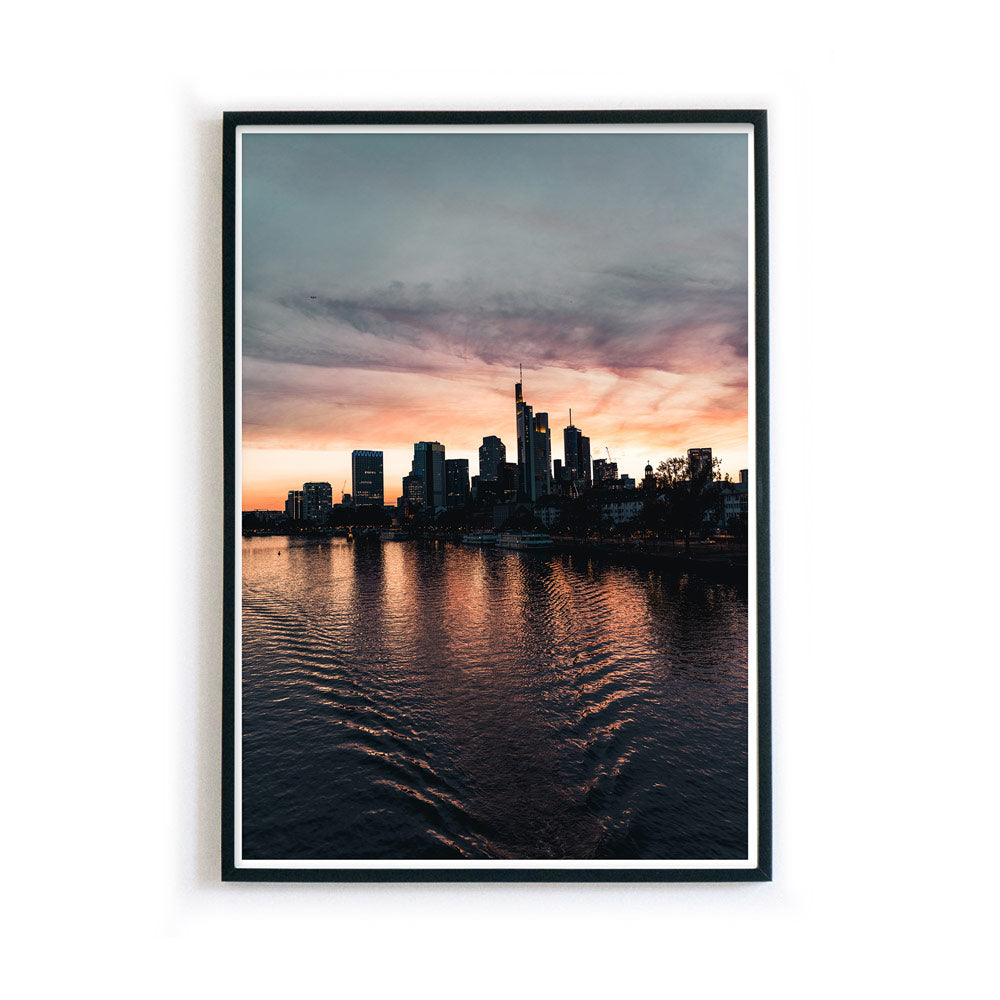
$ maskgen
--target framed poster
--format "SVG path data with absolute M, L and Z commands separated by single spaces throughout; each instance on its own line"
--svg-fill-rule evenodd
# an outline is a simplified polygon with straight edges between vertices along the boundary
M 767 406 L 766 116 L 763 111 L 232 113 L 224 117 L 225 605 L 222 877 L 229 880 L 763 881 L 770 878 Z

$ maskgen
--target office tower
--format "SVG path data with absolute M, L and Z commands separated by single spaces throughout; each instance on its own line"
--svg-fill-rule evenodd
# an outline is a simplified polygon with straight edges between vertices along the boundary
M 551 493 L 551 440 L 549 430 L 547 413 L 536 413 L 534 417 L 532 426 L 533 434 L 533 446 L 535 454 L 535 498 L 546 496 Z
M 712 448 L 694 448 L 688 450 L 689 473 L 692 480 L 705 479 L 711 480 L 713 471 L 712 466 Z
M 579 442 L 579 461 L 578 472 L 580 476 L 589 487 L 592 481 L 591 474 L 590 441 L 589 437 L 581 435 Z
M 495 435 L 483 438 L 483 443 L 479 449 L 479 480 L 493 481 L 497 480 L 499 475 L 499 468 L 506 460 L 506 449 L 501 439 Z
M 467 459 L 447 459 L 445 463 L 446 485 L 446 502 L 448 507 L 454 507 L 465 506 L 469 501 L 470 493 L 469 470 L 469 463 Z
M 308 511 L 308 519 L 324 523 L 332 509 L 332 485 L 327 482 L 310 482 L 303 485 L 304 500 Z
M 445 448 L 438 442 L 417 442 L 414 447 L 414 456 L 411 470 L 411 474 L 419 476 L 423 482 L 423 501 L 425 505 L 436 508 L 446 506 Z
M 353 450 L 352 455 L 352 482 L 353 498 L 355 505 L 377 504 L 381 506 L 384 502 L 383 467 L 383 452 L 370 450 Z
M 295 520 L 303 520 L 307 515 L 307 509 L 304 492 L 301 490 L 293 490 L 288 492 L 285 508 L 286 517 Z

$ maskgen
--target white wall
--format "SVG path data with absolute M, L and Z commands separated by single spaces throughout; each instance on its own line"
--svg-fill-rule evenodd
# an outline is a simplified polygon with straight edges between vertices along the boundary
M 964 490 L 995 491 L 997 144 L 994 53 L 984 5 L 717 3 L 708 5 L 578 4 L 195 4 L 116 3 L 23 5 L 5 13 L 4 279 L 7 659 L 4 721 L 7 968 L 19 996 L 614 996 L 974 996 L 986 991 L 997 830 L 995 763 L 996 647 L 984 630 L 996 603 L 996 541 Z M 767 107 L 771 117 L 773 348 L 775 882 L 758 886 L 222 886 L 217 880 L 220 515 L 220 115 L 223 109 L 509 108 Z M 901 488 L 920 491 L 921 503 L 898 505 Z

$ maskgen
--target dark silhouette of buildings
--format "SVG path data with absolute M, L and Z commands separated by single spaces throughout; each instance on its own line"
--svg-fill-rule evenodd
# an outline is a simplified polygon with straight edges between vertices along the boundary
M 332 510 L 332 485 L 328 482 L 308 482 L 303 485 L 304 516 L 310 520 L 324 523 Z

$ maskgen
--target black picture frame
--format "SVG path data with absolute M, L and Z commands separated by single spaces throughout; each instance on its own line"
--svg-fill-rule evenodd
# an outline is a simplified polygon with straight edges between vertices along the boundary
M 363 112 L 292 112 L 256 111 L 227 112 L 223 117 L 223 182 L 222 189 L 223 281 L 224 559 L 223 597 L 224 609 L 222 709 L 222 844 L 221 877 L 224 881 L 271 882 L 707 882 L 770 881 L 772 874 L 771 734 L 768 407 L 768 232 L 767 113 L 763 110 L 572 110 L 564 111 Z M 236 767 L 237 599 L 236 558 L 240 536 L 236 505 L 240 487 L 235 478 L 242 433 L 236 424 L 238 394 L 237 377 L 237 145 L 240 128 L 256 126 L 537 126 L 720 125 L 747 126 L 752 136 L 752 192 L 754 295 L 750 307 L 754 317 L 753 357 L 755 372 L 751 393 L 755 402 L 756 590 L 749 596 L 756 610 L 756 635 L 749 637 L 757 652 L 756 720 L 757 800 L 756 858 L 747 867 L 629 868 L 611 862 L 580 868 L 542 867 L 465 867 L 460 860 L 447 867 L 423 868 L 400 863 L 399 867 L 244 867 L 236 856 Z

